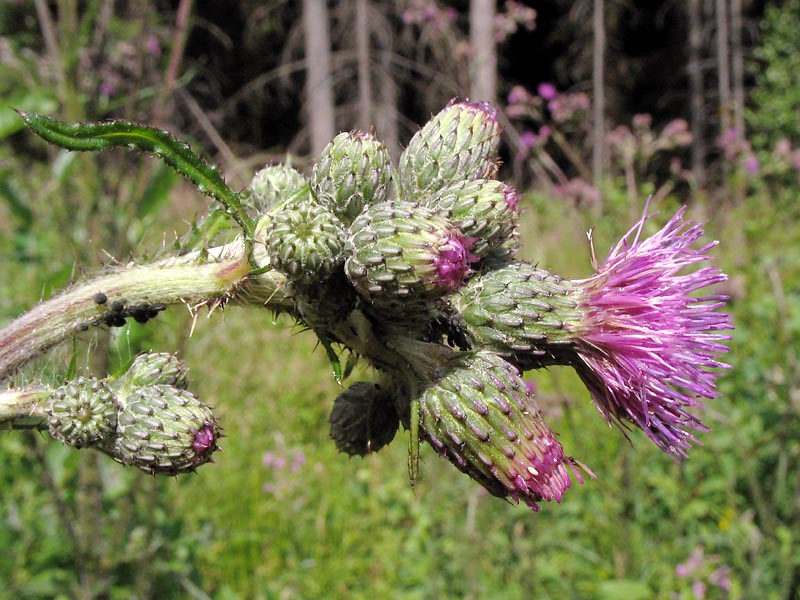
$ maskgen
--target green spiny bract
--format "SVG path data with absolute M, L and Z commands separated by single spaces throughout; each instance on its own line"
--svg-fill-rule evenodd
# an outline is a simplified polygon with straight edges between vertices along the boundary
M 471 272 L 470 265 L 477 258 L 469 252 L 469 241 L 445 218 L 430 209 L 415 203 L 396 201 L 371 205 L 357 217 L 351 226 L 347 247 L 346 273 L 358 292 L 372 304 L 388 310 L 427 307 L 431 302 L 457 289 Z
M 524 370 L 555 364 L 571 364 L 576 336 L 570 326 L 580 322 L 581 313 L 573 296 L 574 290 L 570 282 L 539 268 L 523 263 L 513 263 L 474 278 L 451 297 L 451 306 L 457 312 L 456 325 L 461 325 L 474 346 L 491 349 Z
M 188 385 L 187 378 L 187 370 L 178 357 L 169 353 L 148 352 L 139 355 L 135 358 L 128 369 L 115 383 L 117 387 L 124 387 L 128 392 L 131 388 L 157 384 L 169 385 L 186 390 Z
M 258 171 L 249 185 L 251 202 L 259 213 L 265 212 L 271 208 L 291 198 L 295 195 L 308 188 L 308 180 L 299 172 L 293 168 L 285 165 L 272 165 Z
M 496 156 L 499 140 L 500 128 L 497 122 L 497 112 L 487 103 L 460 102 L 451 104 L 437 114 L 419 131 L 412 138 L 401 156 L 395 178 L 398 196 L 406 200 L 422 199 L 443 187 L 465 180 L 470 180 L 492 176 L 496 170 Z
M 352 456 L 363 456 L 378 451 L 392 441 L 399 426 L 399 420 L 394 404 L 394 399 L 390 390 L 381 384 L 370 382 L 357 382 L 349 387 L 336 398 L 329 420 L 330 428 L 330 436 L 334 441 L 338 450 Z
M 476 353 L 463 353 L 455 357 L 443 378 L 426 389 L 420 399 L 420 424 L 425 437 L 438 453 L 481 484 L 493 495 L 523 502 L 535 509 L 539 500 L 560 500 L 571 483 L 569 471 L 570 461 L 564 453 L 515 367 L 491 352 L 481 351 Z
M 158 474 L 174 475 L 195 470 L 199 466 L 211 460 L 213 453 L 218 450 L 217 441 L 220 436 L 220 429 L 209 407 L 200 401 L 190 391 L 167 385 L 151 385 L 134 389 L 120 404 L 116 434 L 112 442 L 103 444 L 103 449 L 120 463 L 135 466 L 153 475 Z
M 271 266 L 286 275 L 292 283 L 301 286 L 314 284 L 330 276 L 343 262 L 345 231 L 343 224 L 329 209 L 318 204 L 307 195 L 303 200 L 282 205 L 270 213 L 271 219 L 266 227 L 265 242 Z
M 311 188 L 318 202 L 332 211 L 346 224 L 350 224 L 365 206 L 386 200 L 391 179 L 391 162 L 387 148 L 370 134 L 359 132 L 351 132 L 338 134 L 325 148 L 312 173 Z
M 475 241 L 470 251 L 482 259 L 503 243 L 511 240 L 516 244 L 519 212 L 518 198 L 514 189 L 506 184 L 496 180 L 478 179 L 459 182 L 437 191 L 426 203 L 432 209 L 445 216 L 458 227 L 467 238 Z
M 94 379 L 80 377 L 59 388 L 53 393 L 48 413 L 49 432 L 55 438 L 68 445 L 78 448 L 95 446 L 112 437 L 116 429 L 118 405 L 114 393 L 105 382 Z

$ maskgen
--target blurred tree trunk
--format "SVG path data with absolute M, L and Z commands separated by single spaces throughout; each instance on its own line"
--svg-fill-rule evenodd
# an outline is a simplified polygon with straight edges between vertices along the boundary
M 716 29 L 718 85 L 720 116 L 720 133 L 722 137 L 731 128 L 730 112 L 731 105 L 730 80 L 729 28 L 729 24 L 727 0 L 716 0 Z
M 370 5 L 369 0 L 356 0 L 356 46 L 359 100 L 357 126 L 363 131 L 368 131 L 372 124 L 372 95 L 369 40 L 370 41 L 369 15 Z
M 388 149 L 391 157 L 398 157 L 401 151 L 399 139 L 398 120 L 398 86 L 392 75 L 392 47 L 386 47 L 381 52 L 380 86 L 379 95 L 379 109 L 375 119 L 375 124 L 379 137 Z
M 594 132 L 592 164 L 592 175 L 594 184 L 597 185 L 603 177 L 605 168 L 605 84 L 604 79 L 606 35 L 604 17 L 604 0 L 594 0 L 593 21 L 593 120 Z
M 689 58 L 688 69 L 689 81 L 692 140 L 691 151 L 691 161 L 693 178 L 699 187 L 703 188 L 706 183 L 705 159 L 706 155 L 705 138 L 705 114 L 704 87 L 702 66 L 703 29 L 701 0 L 689 0 L 688 5 L 689 37 Z
M 497 78 L 496 63 L 497 65 L 496 46 L 494 35 L 495 0 L 471 0 L 470 5 L 470 47 L 471 51 L 470 72 L 470 99 L 474 101 L 486 101 L 494 103 L 496 98 Z
M 745 102 L 744 79 L 744 64 L 742 44 L 742 34 L 743 30 L 742 17 L 742 0 L 731 0 L 731 12 L 730 16 L 731 34 L 731 44 L 733 103 L 733 113 L 734 125 L 744 138 L 745 132 L 744 109 Z
M 334 107 L 331 73 L 331 57 L 328 13 L 326 0 L 303 0 L 303 22 L 305 38 L 306 75 L 305 90 L 309 129 L 310 151 L 313 156 L 318 156 L 333 137 L 335 128 Z

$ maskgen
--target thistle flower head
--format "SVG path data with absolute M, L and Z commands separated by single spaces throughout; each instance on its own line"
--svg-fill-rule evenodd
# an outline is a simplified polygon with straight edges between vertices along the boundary
M 256 173 L 250 184 L 251 200 L 258 212 L 262 213 L 292 197 L 308 186 L 308 182 L 304 176 L 294 168 L 282 164 L 268 166 Z
M 343 263 L 344 235 L 344 225 L 330 209 L 314 202 L 309 195 L 300 201 L 287 205 L 283 205 L 272 213 L 270 222 L 266 226 L 265 244 L 272 266 L 286 275 L 289 280 L 300 286 L 311 285 L 331 275 Z
M 472 273 L 470 263 L 478 259 L 469 252 L 472 242 L 455 229 L 448 220 L 430 209 L 415 203 L 395 201 L 371 205 L 357 217 L 351 226 L 348 244 L 349 256 L 345 265 L 348 276 L 358 292 L 372 303 L 389 308 L 408 307 L 420 304 L 424 305 L 453 291 Z
M 370 134 L 361 132 L 349 132 L 339 134 L 326 146 L 318 163 L 314 166 L 311 183 L 311 187 L 318 202 L 333 211 L 345 224 L 349 224 L 367 205 L 381 202 L 386 199 L 391 178 L 391 163 L 387 147 Z
M 518 224 L 518 198 L 513 188 L 499 181 L 486 179 L 460 181 L 437 191 L 428 201 L 427 205 L 453 222 L 466 237 L 473 239 L 475 243 L 470 250 L 480 258 L 487 256 L 490 252 L 505 242 L 516 241 Z
M 487 102 L 460 102 L 453 100 L 414 135 L 400 158 L 395 178 L 398 194 L 403 200 L 412 200 L 424 197 L 443 187 L 462 181 L 491 176 L 496 170 L 495 160 L 499 141 L 500 127 L 497 120 L 497 111 Z
M 437 452 L 496 496 L 523 502 L 537 511 L 539 501 L 561 500 L 565 491 L 571 484 L 570 471 L 574 462 L 566 456 L 515 367 L 491 352 L 481 351 L 474 354 L 457 355 L 442 378 L 426 389 L 420 399 L 420 421 L 424 436 Z M 582 482 L 580 474 L 574 472 L 577 479 Z
M 65 444 L 78 448 L 94 446 L 113 436 L 117 423 L 118 406 L 116 397 L 110 387 L 104 382 L 94 379 L 80 377 L 59 388 L 53 393 L 48 413 L 48 424 L 50 434 Z
M 658 232 L 648 239 L 641 239 L 642 230 L 650 215 L 646 213 L 611 251 L 592 277 L 577 282 L 579 307 L 584 314 L 576 329 L 580 361 L 575 367 L 589 388 L 600 412 L 611 422 L 630 421 L 642 429 L 663 450 L 675 458 L 684 457 L 692 442 L 698 443 L 690 430 L 708 430 L 701 421 L 687 410 L 719 395 L 714 385 L 719 369 L 728 367 L 718 359 L 728 349 L 721 342 L 731 339 L 725 331 L 733 328 L 729 316 L 716 310 L 724 305 L 726 297 L 717 295 L 702 296 L 695 293 L 727 279 L 717 267 L 707 264 L 715 241 L 696 249 L 691 247 L 703 236 L 703 224 L 684 220 L 683 208 Z
M 217 441 L 221 435 L 220 428 L 210 408 L 187 390 L 168 385 L 156 384 L 136 388 L 121 402 L 116 433 L 113 440 L 104 442 L 104 450 L 116 460 L 123 464 L 136 466 L 147 473 L 173 475 L 192 471 L 211 460 L 214 452 L 218 450 Z

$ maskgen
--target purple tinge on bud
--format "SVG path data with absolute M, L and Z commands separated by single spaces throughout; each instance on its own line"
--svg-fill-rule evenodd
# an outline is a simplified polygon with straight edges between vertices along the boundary
M 518 212 L 519 204 L 519 198 L 516 191 L 513 187 L 504 184 L 503 188 L 503 192 L 505 201 L 510 210 L 514 212 Z
M 718 397 L 715 385 L 718 370 L 729 367 L 718 359 L 728 348 L 720 342 L 731 339 L 724 331 L 733 329 L 729 315 L 716 310 L 725 304 L 727 297 L 719 295 L 702 296 L 695 293 L 728 279 L 717 267 L 707 264 L 687 273 L 685 269 L 711 261 L 708 252 L 717 242 L 709 243 L 696 250 L 691 247 L 703 234 L 703 224 L 683 220 L 683 207 L 659 232 L 647 239 L 639 239 L 649 216 L 646 211 L 642 218 L 610 252 L 607 258 L 592 277 L 576 282 L 580 290 L 579 304 L 585 316 L 576 328 L 580 358 L 576 367 L 601 413 L 611 422 L 629 421 L 641 428 L 663 450 L 677 460 L 684 456 L 691 443 L 699 443 L 689 430 L 703 431 L 709 429 L 688 409 L 702 406 L 702 400 Z
M 448 102 L 447 107 L 456 106 L 475 113 L 480 112 L 484 113 L 490 121 L 496 122 L 497 120 L 498 111 L 487 101 L 477 102 L 467 101 L 458 101 L 457 98 L 453 98 Z
M 207 421 L 194 435 L 194 439 L 192 447 L 198 458 L 202 458 L 214 451 L 216 444 L 217 435 L 219 427 L 215 423 Z
M 434 261 L 437 274 L 437 283 L 442 287 L 452 290 L 458 289 L 466 278 L 472 273 L 470 264 L 480 259 L 468 251 L 474 244 L 474 238 L 467 238 L 451 233 L 441 244 L 438 249 L 438 254 Z
M 584 468 L 566 455 L 554 433 L 542 416 L 538 406 L 515 367 L 489 351 L 456 355 L 442 378 L 423 392 L 419 402 L 421 434 L 437 452 L 496 496 L 524 503 L 537 511 L 540 500 L 561 502 L 564 492 L 572 485 L 571 473 L 579 483 L 584 479 L 575 467 Z

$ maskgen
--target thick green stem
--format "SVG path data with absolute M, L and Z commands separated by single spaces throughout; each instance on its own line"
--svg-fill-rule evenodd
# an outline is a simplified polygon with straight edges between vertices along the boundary
M 70 336 L 102 324 L 116 325 L 129 316 L 139 319 L 151 317 L 168 305 L 183 304 L 193 308 L 208 303 L 231 301 L 262 305 L 278 310 L 291 308 L 291 299 L 287 296 L 284 277 L 271 270 L 251 276 L 251 268 L 241 239 L 226 246 L 150 264 L 125 267 L 82 283 L 38 305 L 0 331 L 0 380 L 7 377 L 31 360 Z
M 4 391 L 0 393 L 0 428 L 17 429 L 47 429 L 46 418 L 46 408 L 52 390 L 42 386 L 35 386 Z

